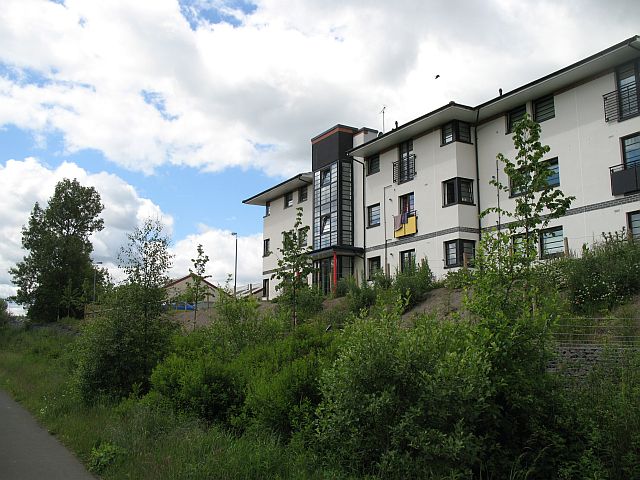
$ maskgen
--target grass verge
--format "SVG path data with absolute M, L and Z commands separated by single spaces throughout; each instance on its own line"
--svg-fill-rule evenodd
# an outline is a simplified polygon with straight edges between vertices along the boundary
M 106 479 L 132 478 L 137 479 L 199 479 L 222 478 L 246 479 L 261 478 L 320 478 L 324 476 L 315 469 L 309 454 L 280 442 L 276 437 L 258 432 L 247 432 L 239 437 L 217 426 L 210 426 L 196 420 L 176 414 L 159 399 L 148 397 L 142 400 L 130 399 L 117 403 L 102 401 L 85 407 L 70 387 L 74 337 L 71 333 L 48 328 L 29 330 L 0 329 L 0 387 L 7 391 L 36 417 L 40 423 L 72 450 L 90 470 Z

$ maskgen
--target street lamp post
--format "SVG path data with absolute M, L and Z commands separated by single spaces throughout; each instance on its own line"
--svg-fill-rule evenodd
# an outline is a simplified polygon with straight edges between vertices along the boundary
M 101 265 L 104 263 L 100 261 L 99 262 L 95 262 L 93 263 L 94 269 L 93 289 L 93 303 L 95 303 L 96 297 L 96 283 L 97 269 L 94 267 L 97 265 Z
M 237 259 L 238 245 L 238 241 L 237 232 L 232 232 L 232 234 L 235 238 L 235 248 L 234 269 L 234 298 L 236 298 L 237 294 Z

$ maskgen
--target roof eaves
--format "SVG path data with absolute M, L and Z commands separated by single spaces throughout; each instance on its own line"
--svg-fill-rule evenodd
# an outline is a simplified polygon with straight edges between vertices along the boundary
M 242 201 L 243 204 L 248 204 L 253 200 L 261 196 L 287 184 L 288 183 L 298 179 L 308 184 L 312 183 L 302 178 L 305 176 L 310 175 L 309 171 L 304 173 L 300 173 L 282 182 L 248 198 Z

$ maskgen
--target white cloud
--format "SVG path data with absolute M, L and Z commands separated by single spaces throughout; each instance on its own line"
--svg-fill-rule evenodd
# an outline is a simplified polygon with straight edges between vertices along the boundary
M 53 193 L 56 183 L 65 178 L 76 178 L 83 185 L 95 187 L 100 194 L 105 208 L 102 214 L 106 228 L 92 236 L 94 251 L 92 257 L 95 261 L 100 261 L 117 280 L 123 277 L 116 267 L 118 250 L 126 241 L 126 234 L 130 232 L 146 218 L 160 218 L 170 235 L 174 219 L 163 213 L 159 206 L 148 199 L 140 197 L 134 188 L 115 175 L 104 172 L 92 174 L 75 164 L 66 162 L 54 169 L 49 168 L 33 157 L 22 160 L 9 160 L 4 165 L 0 164 L 0 191 L 4 192 L 0 200 L 0 298 L 16 294 L 8 270 L 26 254 L 21 245 L 21 229 L 28 221 L 29 215 L 36 201 L 44 206 Z M 233 273 L 234 241 L 229 232 L 203 226 L 200 232 L 177 241 L 170 251 L 176 255 L 172 272 L 176 276 L 187 275 L 191 260 L 195 255 L 197 243 L 201 243 L 211 258 L 209 273 L 215 282 L 224 283 L 227 273 Z M 261 235 L 239 237 L 238 280 L 240 284 L 258 281 L 261 276 Z
M 624 0 L 603 3 L 595 1 L 469 1 L 454 8 L 442 1 L 374 0 L 369 2 L 258 0 L 252 13 L 246 15 L 223 0 L 193 0 L 187 9 L 191 18 L 203 9 L 216 8 L 240 24 L 208 23 L 203 15 L 192 30 L 176 0 L 108 1 L 67 0 L 64 5 L 42 0 L 5 0 L 0 11 L 0 60 L 14 72 L 0 79 L 0 124 L 13 124 L 38 134 L 54 131 L 62 132 L 68 153 L 92 147 L 103 152 L 110 160 L 127 168 L 149 172 L 165 162 L 216 171 L 229 166 L 254 167 L 273 174 L 288 174 L 306 169 L 309 162 L 309 138 L 337 122 L 380 128 L 379 108 L 386 104 L 389 123 L 404 122 L 452 100 L 475 105 L 494 96 L 499 88 L 508 90 L 637 33 L 640 16 L 634 3 Z
M 204 252 L 210 259 L 207 265 L 206 275 L 212 275 L 208 280 L 215 284 L 224 286 L 228 276 L 234 274 L 235 248 L 235 237 L 228 231 L 202 225 L 199 233 L 190 235 L 183 239 L 176 242 L 172 250 L 175 255 L 173 267 L 170 274 L 175 278 L 189 274 L 189 267 L 193 268 L 191 259 L 196 257 L 198 244 L 202 244 Z M 262 234 L 257 234 L 238 238 L 238 287 L 251 283 L 261 285 L 262 273 L 262 258 L 260 254 L 262 246 Z M 232 279 L 230 287 L 234 287 Z

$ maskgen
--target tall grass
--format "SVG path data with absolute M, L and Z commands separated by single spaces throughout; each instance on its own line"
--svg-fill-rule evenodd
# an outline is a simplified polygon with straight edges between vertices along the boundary
M 198 420 L 174 413 L 168 405 L 152 397 L 141 399 L 131 398 L 118 403 L 100 400 L 87 406 L 70 387 L 73 360 L 70 353 L 75 339 L 73 335 L 47 328 L 35 330 L 0 329 L 0 387 L 8 391 L 32 413 L 44 427 L 53 433 L 89 467 L 106 479 L 134 478 L 138 479 L 279 478 L 320 478 L 320 474 L 315 471 L 309 454 L 283 444 L 272 433 L 246 432 L 242 437 L 238 437 L 220 427 L 206 425 Z

